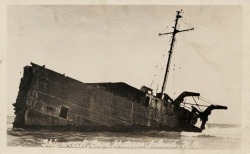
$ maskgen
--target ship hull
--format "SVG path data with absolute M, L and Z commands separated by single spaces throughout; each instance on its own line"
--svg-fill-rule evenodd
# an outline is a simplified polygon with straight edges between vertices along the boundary
M 18 96 L 14 105 L 16 116 L 13 125 L 14 127 L 25 128 L 36 128 L 59 129 L 72 129 L 90 131 L 123 131 L 146 130 L 152 129 L 156 130 L 179 131 L 188 131 L 199 132 L 202 130 L 186 122 L 178 112 L 169 111 L 163 106 L 152 108 L 153 107 L 143 105 L 147 94 L 124 83 L 119 83 L 113 84 L 109 83 L 103 84 L 95 84 L 83 83 L 81 82 L 38 65 L 32 63 L 32 66 L 26 66 L 24 69 L 24 75 L 20 83 Z

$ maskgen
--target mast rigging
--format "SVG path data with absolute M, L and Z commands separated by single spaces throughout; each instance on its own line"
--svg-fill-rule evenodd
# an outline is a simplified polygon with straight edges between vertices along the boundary
M 178 30 L 177 27 L 178 22 L 179 18 L 183 18 L 182 17 L 180 14 L 182 10 L 181 11 L 177 11 L 175 22 L 175 24 L 173 28 L 174 29 L 173 32 L 163 33 L 159 33 L 159 36 L 164 35 L 172 34 L 172 38 L 170 46 L 169 54 L 167 64 L 165 73 L 163 83 L 162 85 L 161 96 L 163 96 L 164 91 L 166 87 L 167 79 L 169 72 L 170 64 L 172 56 L 173 49 L 175 41 L 175 37 L 177 33 L 184 32 L 192 30 L 194 30 L 194 28 L 187 29 L 183 30 Z

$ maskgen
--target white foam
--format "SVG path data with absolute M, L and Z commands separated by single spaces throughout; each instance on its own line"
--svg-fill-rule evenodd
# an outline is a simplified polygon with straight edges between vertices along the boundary
M 191 137 L 208 136 L 215 137 L 219 137 L 236 138 L 240 138 L 241 136 L 241 128 L 239 127 L 219 128 L 221 127 L 214 127 L 210 128 L 207 128 L 200 133 L 190 132 L 183 132 L 182 131 L 181 136 Z

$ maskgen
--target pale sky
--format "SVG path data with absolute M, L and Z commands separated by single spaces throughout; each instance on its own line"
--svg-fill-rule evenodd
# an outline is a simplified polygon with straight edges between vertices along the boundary
M 48 68 L 76 79 L 83 82 L 124 82 L 139 89 L 143 85 L 150 86 L 155 73 L 160 71 L 156 71 L 156 65 L 165 70 L 166 56 L 169 49 L 169 42 L 170 36 L 157 37 L 159 32 L 171 32 L 177 10 L 183 9 L 183 17 L 180 22 L 180 29 L 184 29 L 194 27 L 194 31 L 177 34 L 177 41 L 174 50 L 170 74 L 168 80 L 166 91 L 174 98 L 183 91 L 188 91 L 199 92 L 202 96 L 213 100 L 215 103 L 228 106 L 228 110 L 214 110 L 209 118 L 209 122 L 237 123 L 241 123 L 241 103 L 242 51 L 241 47 L 242 25 L 242 11 L 240 6 L 125 6 L 78 6 L 70 5 L 52 6 L 21 5 L 19 6 L 8 6 L 8 29 L 7 33 L 8 39 L 7 61 L 8 63 L 7 101 L 8 115 L 14 115 L 12 103 L 14 103 L 17 96 L 19 83 L 22 76 L 24 66 L 29 65 L 31 61 L 40 65 L 44 65 Z M 157 75 L 161 77 L 155 79 L 152 88 L 156 89 L 158 81 L 160 91 L 163 76 L 163 72 Z M 173 63 L 176 67 L 173 73 Z M 177 68 L 181 67 L 181 71 Z

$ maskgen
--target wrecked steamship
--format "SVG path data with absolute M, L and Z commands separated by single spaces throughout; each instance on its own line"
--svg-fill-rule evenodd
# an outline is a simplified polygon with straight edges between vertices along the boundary
M 168 95 L 164 93 L 170 65 L 173 48 L 175 41 L 175 36 L 177 33 L 194 30 L 193 29 L 179 30 L 177 28 L 179 18 L 181 18 L 181 11 L 177 11 L 173 32 L 160 34 L 158 35 L 172 35 L 167 65 L 161 92 L 154 95 L 152 89 L 142 85 L 140 90 L 122 82 L 116 83 L 84 83 L 71 78 L 33 63 L 29 66 L 24 67 L 24 72 L 22 77 L 16 102 L 13 106 L 15 107 L 15 119 L 12 127 L 25 128 L 72 128 L 84 130 L 116 130 L 120 131 L 127 130 L 134 130 L 157 129 L 173 131 L 184 131 L 201 132 L 204 128 L 210 114 L 213 109 L 227 109 L 227 107 L 213 104 L 208 106 L 204 105 L 199 105 L 196 101 L 192 104 L 183 102 L 186 97 L 191 97 L 195 98 L 200 96 L 200 93 L 188 92 L 183 92 L 174 100 Z M 199 118 L 202 121 L 201 126 L 194 126 Z M 201 110 L 202 107 L 206 109 Z

